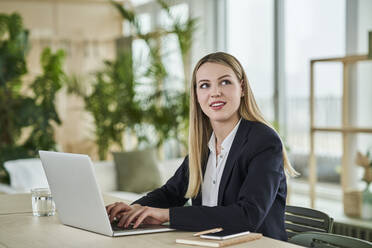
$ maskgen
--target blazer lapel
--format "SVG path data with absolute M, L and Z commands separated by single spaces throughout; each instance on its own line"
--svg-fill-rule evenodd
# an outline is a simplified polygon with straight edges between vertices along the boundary
M 218 198 L 218 205 L 221 205 L 223 197 L 224 192 L 233 167 L 234 167 L 235 162 L 239 155 L 241 151 L 241 148 L 244 142 L 246 135 L 249 131 L 251 126 L 250 121 L 243 119 L 242 119 L 229 152 L 221 180 L 219 187 Z

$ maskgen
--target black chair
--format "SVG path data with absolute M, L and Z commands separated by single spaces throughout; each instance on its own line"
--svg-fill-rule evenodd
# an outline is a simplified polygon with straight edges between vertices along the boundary
M 320 211 L 308 208 L 287 205 L 285 212 L 285 225 L 287 233 L 289 239 L 295 235 L 304 232 L 313 231 L 318 232 L 331 233 L 333 224 L 333 219 L 326 214 Z
M 367 241 L 347 236 L 338 235 L 329 233 L 311 232 L 304 232 L 306 233 L 301 233 L 294 236 L 288 242 L 295 244 L 307 247 L 322 248 L 372 248 L 372 243 Z

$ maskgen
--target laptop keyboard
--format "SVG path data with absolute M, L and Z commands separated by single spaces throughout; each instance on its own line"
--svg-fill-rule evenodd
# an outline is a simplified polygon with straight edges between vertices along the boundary
M 122 227 L 117 226 L 118 222 L 113 222 L 111 225 L 113 230 L 116 231 L 124 230 L 128 230 L 133 229 L 133 226 L 135 225 L 131 224 L 127 227 L 128 228 Z
M 134 229 L 134 230 L 141 229 L 141 230 L 144 229 L 153 229 L 161 227 L 161 225 L 151 225 L 141 224 L 135 229 L 133 228 L 134 224 L 130 224 L 127 228 L 122 227 L 118 227 L 117 224 L 117 222 L 113 222 L 111 226 L 112 226 L 112 230 L 115 231 L 131 230 Z

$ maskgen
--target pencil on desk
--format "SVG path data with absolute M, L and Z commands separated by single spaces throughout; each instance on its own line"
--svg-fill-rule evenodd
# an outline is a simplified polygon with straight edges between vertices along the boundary
M 207 230 L 206 230 L 199 232 L 198 232 L 192 235 L 194 236 L 198 236 L 206 234 L 219 232 L 223 230 L 223 228 L 215 228 Z

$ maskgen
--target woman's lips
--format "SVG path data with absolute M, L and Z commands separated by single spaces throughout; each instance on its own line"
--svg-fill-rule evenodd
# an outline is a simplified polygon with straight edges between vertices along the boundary
M 210 104 L 210 107 L 214 110 L 219 110 L 223 108 L 225 106 L 226 102 L 220 101 L 216 101 L 218 102 L 214 102 Z

